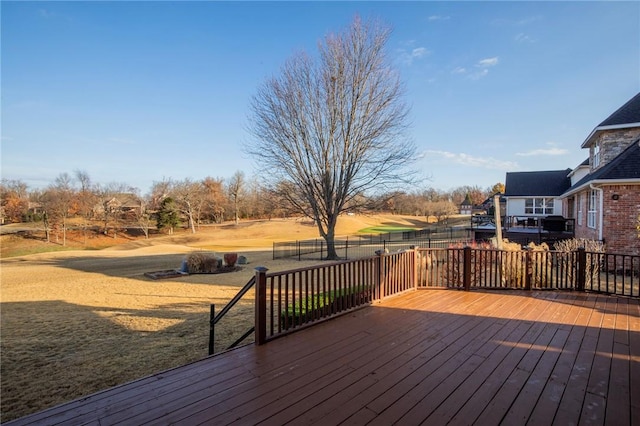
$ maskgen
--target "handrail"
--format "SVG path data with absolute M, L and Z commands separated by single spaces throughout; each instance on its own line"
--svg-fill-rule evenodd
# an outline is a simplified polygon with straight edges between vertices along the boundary
M 232 307 L 255 285 L 255 276 L 248 281 L 245 285 L 229 302 L 214 318 L 212 321 L 213 324 L 215 324 L 226 314 L 227 314 Z
M 210 327 L 211 331 L 209 345 L 209 355 L 213 355 L 214 351 L 214 330 L 215 326 L 240 300 L 255 284 L 256 280 L 254 275 L 233 298 L 225 306 L 221 311 L 210 320 Z M 251 327 L 251 329 L 244 334 L 240 338 L 230 345 L 227 349 L 233 348 L 245 339 L 253 332 L 255 327 Z M 213 311 L 213 304 L 212 309 Z

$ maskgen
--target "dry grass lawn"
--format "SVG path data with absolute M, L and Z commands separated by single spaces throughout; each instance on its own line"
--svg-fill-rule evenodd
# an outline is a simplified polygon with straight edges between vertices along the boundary
M 199 359 L 207 355 L 210 303 L 221 309 L 253 275 L 255 266 L 265 266 L 274 271 L 296 268 L 318 262 L 272 261 L 272 242 L 317 237 L 317 229 L 310 224 L 292 218 L 203 228 L 196 234 L 185 233 L 146 240 L 111 240 L 118 245 L 99 250 L 72 250 L 5 258 L 0 263 L 1 294 L 1 421 L 6 421 L 119 384 Z M 230 250 L 245 255 L 250 262 L 239 271 L 225 274 L 195 275 L 156 281 L 144 277 L 145 272 L 179 268 L 185 255 L 196 250 L 214 251 L 221 254 Z M 423 227 L 427 224 L 406 216 L 346 216 L 341 219 L 337 235 L 350 235 L 366 227 L 384 225 Z M 253 294 L 250 293 L 235 313 L 224 320 L 217 334 L 216 351 L 229 342 L 233 330 L 242 332 L 250 328 L 253 311 Z M 32 247 L 43 242 L 2 235 L 2 253 L 22 244 Z M 69 241 L 81 247 L 78 238 Z

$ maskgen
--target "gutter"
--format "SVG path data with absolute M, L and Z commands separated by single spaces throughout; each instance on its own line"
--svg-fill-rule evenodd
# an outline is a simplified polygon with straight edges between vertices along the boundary
M 596 179 L 586 182 L 578 187 L 571 189 L 569 189 L 558 197 L 562 199 L 566 198 L 574 194 L 583 190 L 588 186 L 591 187 L 595 184 L 606 185 L 635 185 L 640 184 L 640 179 L 636 178 L 627 179 Z
M 591 189 L 599 192 L 598 209 L 599 213 L 598 222 L 598 238 L 601 242 L 602 241 L 603 237 L 603 189 L 599 187 L 594 186 L 594 184 L 590 184 Z
M 612 125 L 603 126 L 595 127 L 592 131 L 582 144 L 580 148 L 585 148 L 589 146 L 592 142 L 592 138 L 598 133 L 602 131 L 613 130 L 618 130 L 636 127 L 640 127 L 640 123 L 635 122 L 633 123 L 628 123 Z

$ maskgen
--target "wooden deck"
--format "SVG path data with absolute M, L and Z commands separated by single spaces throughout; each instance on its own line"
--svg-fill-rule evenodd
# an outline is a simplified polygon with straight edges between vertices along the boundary
M 127 384 L 14 421 L 18 424 L 209 424 L 368 424 L 379 425 L 456 424 L 506 425 L 589 424 L 640 425 L 640 307 L 639 300 L 573 292 L 551 292 L 423 290 L 405 294 L 259 346 L 250 345 Z

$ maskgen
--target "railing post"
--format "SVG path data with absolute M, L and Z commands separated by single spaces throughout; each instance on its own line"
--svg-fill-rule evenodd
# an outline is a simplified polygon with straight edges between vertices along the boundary
M 577 250 L 577 265 L 576 263 L 577 275 L 576 290 L 580 291 L 584 291 L 585 287 L 586 279 L 586 251 L 584 247 L 579 247 Z
M 532 248 L 527 246 L 528 247 L 524 247 L 525 259 L 525 271 L 524 284 L 525 290 L 531 290 L 532 277 L 533 273 L 532 252 Z
M 345 252 L 345 260 L 348 260 L 348 252 L 349 242 L 348 235 L 346 239 Z
M 470 246 L 465 246 L 463 250 L 463 284 L 465 291 L 469 291 L 471 286 L 471 250 L 472 250 Z
M 418 287 L 418 276 L 419 272 L 418 257 L 418 247 L 414 245 L 410 246 L 410 248 L 412 251 L 412 260 L 411 260 L 413 264 L 413 277 L 412 275 L 413 283 L 413 287 L 416 291 Z
M 255 294 L 255 345 L 263 345 L 266 341 L 266 274 L 268 270 L 266 267 L 256 267 Z
M 378 271 L 378 295 L 380 301 L 385 297 L 385 280 L 386 282 L 385 273 L 385 269 L 384 260 L 385 250 L 378 250 L 374 253 L 377 255 Z
M 215 321 L 214 323 L 215 315 L 215 304 L 211 304 L 210 309 L 210 331 L 209 336 L 208 355 L 213 355 L 214 353 L 214 349 L 215 327 Z

